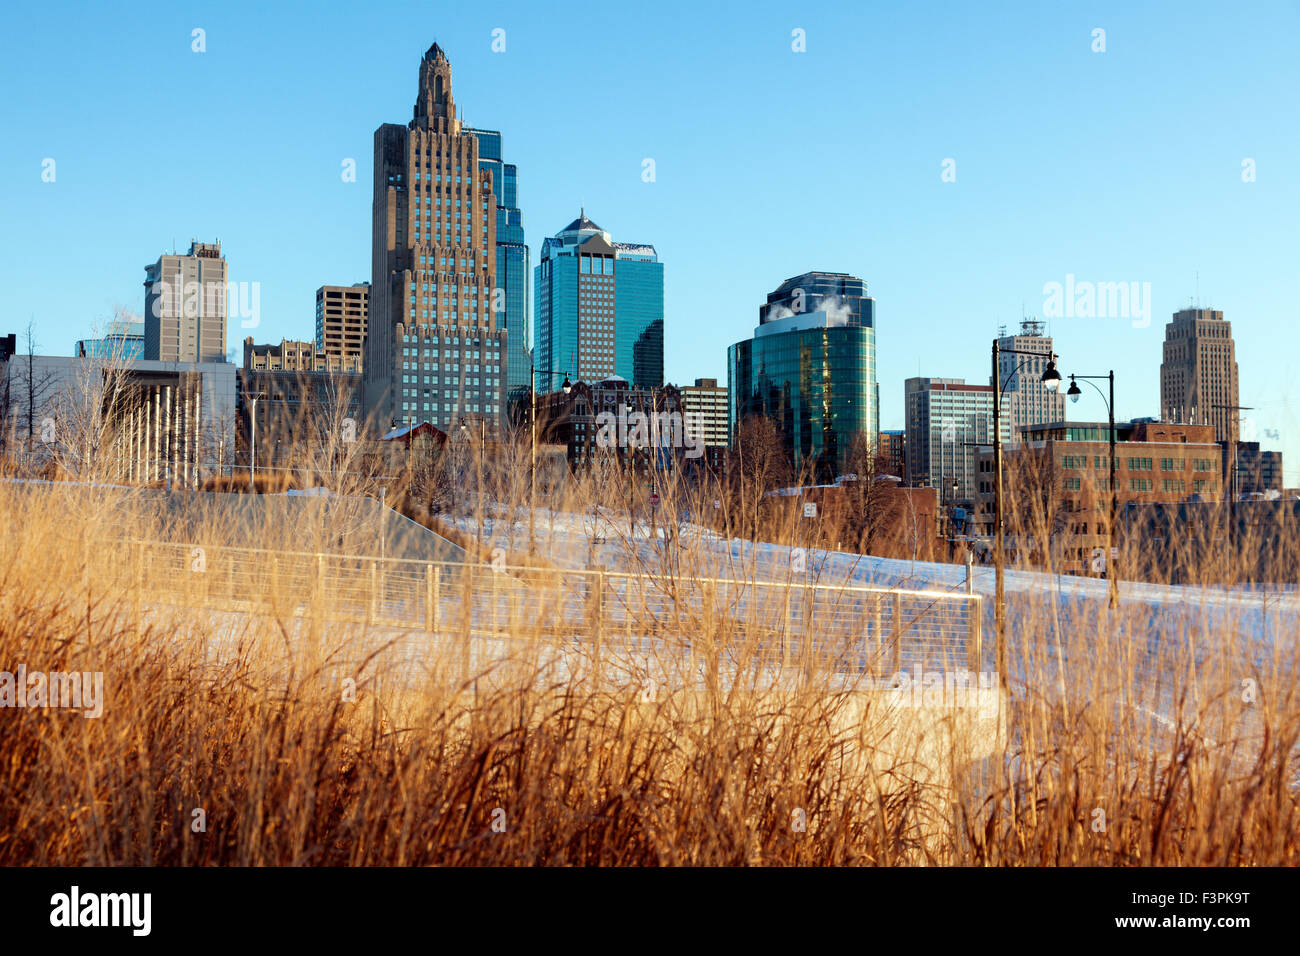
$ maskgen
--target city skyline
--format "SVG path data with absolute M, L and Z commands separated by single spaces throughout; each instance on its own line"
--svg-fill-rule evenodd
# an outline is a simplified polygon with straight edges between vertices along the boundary
M 1160 414 L 1159 362 L 1165 323 L 1190 302 L 1225 312 L 1233 325 L 1247 411 L 1242 435 L 1287 453 L 1288 486 L 1297 484 L 1300 429 L 1286 395 L 1297 379 L 1296 362 L 1275 341 L 1287 318 L 1297 187 L 1282 174 L 1297 151 L 1297 131 L 1269 111 L 1263 91 L 1295 85 L 1296 67 L 1282 56 L 1286 29 L 1260 30 L 1261 17 L 1283 27 L 1300 23 L 1294 4 L 1268 6 L 1247 28 L 1210 6 L 1191 6 L 1172 22 L 1156 13 L 1102 8 L 1078 15 L 1019 6 L 1013 14 L 946 9 L 942 16 L 760 8 L 743 24 L 698 11 L 684 30 L 670 18 L 639 28 L 629 13 L 543 24 L 519 8 L 413 14 L 411 35 L 400 43 L 355 35 L 343 8 L 326 25 L 233 7 L 265 31 L 228 28 L 229 13 L 171 16 L 137 34 L 155 65 L 119 64 L 111 55 L 126 26 L 98 11 L 79 19 L 59 45 L 43 32 L 10 62 L 16 93 L 3 107 L 15 140 L 3 159 L 17 220 L 30 223 L 31 236 L 5 238 L 5 260 L 31 280 L 14 298 L 8 332 L 34 321 L 39 350 L 54 354 L 110 319 L 115 303 L 138 308 L 138 268 L 172 240 L 220 238 L 233 280 L 261 284 L 261 316 L 231 318 L 227 343 L 308 338 L 315 288 L 367 278 L 370 139 L 376 121 L 408 114 L 411 64 L 434 39 L 450 52 L 467 125 L 500 130 L 520 171 L 518 205 L 530 230 L 534 263 L 542 236 L 583 202 L 614 235 L 649 236 L 672 268 L 665 287 L 665 380 L 680 383 L 725 374 L 726 348 L 752 327 L 752 303 L 787 276 L 816 268 L 860 274 L 877 303 L 881 427 L 903 423 L 903 380 L 920 375 L 986 381 L 988 342 L 1028 314 L 1044 319 L 1066 374 L 1116 370 L 1117 419 Z M 583 94 L 587 106 L 610 106 L 639 91 L 652 71 L 663 95 L 639 97 L 636 108 L 575 117 L 540 110 L 526 85 L 556 53 L 585 44 L 601 49 L 612 80 Z M 96 114 L 83 121 L 99 137 L 68 138 L 62 104 L 87 70 L 103 70 L 100 94 L 111 103 L 152 94 L 172 122 L 106 128 Z M 186 138 L 179 102 L 194 85 L 219 89 L 229 103 L 219 150 L 188 153 L 185 164 L 158 159 Z M 1056 316 L 1048 286 L 1123 283 L 1146 289 L 1132 316 L 1090 315 L 1068 300 Z M 37 253 L 75 230 L 110 246 L 72 279 Z M 725 75 L 756 84 L 753 97 L 719 97 L 715 109 L 683 109 L 681 93 L 709 88 Z M 356 66 L 335 77 L 307 66 L 317 47 L 345 47 Z M 1185 50 L 1212 45 L 1219 66 L 1210 77 L 1187 72 Z M 310 251 L 287 248 L 271 217 L 296 223 L 314 236 Z M 854 48 L 868 39 L 881 56 L 864 79 Z M 300 181 L 289 185 L 267 172 L 286 160 L 301 168 Z M 1089 397 L 1070 414 L 1096 419 L 1104 410 Z M 581 128 L 592 148 L 575 164 L 573 136 Z M 862 131 L 824 122 L 849 110 Z M 15 10 L 4 15 L 12 32 L 31 32 Z M 298 70 L 312 75 L 311 89 L 283 81 Z M 192 30 L 204 29 L 205 51 L 193 51 Z M 340 177 L 348 158 L 356 161 L 355 183 Z M 917 109 L 927 113 L 924 133 L 909 123 Z M 46 158 L 56 162 L 54 182 L 42 182 Z

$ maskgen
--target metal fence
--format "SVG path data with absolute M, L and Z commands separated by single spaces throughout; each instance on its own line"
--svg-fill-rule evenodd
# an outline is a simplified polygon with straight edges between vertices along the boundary
M 551 638 L 590 643 L 640 654 L 675 645 L 694 652 L 704 635 L 731 656 L 790 664 L 813 663 L 839 671 L 882 675 L 904 670 L 981 669 L 981 597 L 969 592 L 924 591 L 806 582 L 684 577 L 599 570 L 576 571 L 417 561 L 345 555 L 134 541 L 127 543 L 128 559 L 111 563 L 115 584 L 131 593 L 191 607 L 268 613 L 415 630 L 446 637 Z

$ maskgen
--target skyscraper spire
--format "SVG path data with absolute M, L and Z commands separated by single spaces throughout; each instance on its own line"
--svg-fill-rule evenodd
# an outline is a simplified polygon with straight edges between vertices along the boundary
M 450 63 L 441 47 L 435 42 L 424 55 L 421 61 L 418 93 L 411 127 L 442 132 L 458 132 L 459 128 L 453 96 Z

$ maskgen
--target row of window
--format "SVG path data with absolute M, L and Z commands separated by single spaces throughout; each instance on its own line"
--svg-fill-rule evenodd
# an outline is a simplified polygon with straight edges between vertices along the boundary
M 458 346 L 462 344 L 460 335 L 447 335 L 441 337 L 437 334 L 422 336 L 410 333 L 403 333 L 401 342 L 428 345 L 445 345 Z M 479 347 L 481 344 L 495 355 L 499 350 L 499 345 L 493 341 L 481 342 L 480 338 L 465 335 L 463 345 L 468 346 Z M 404 350 L 403 354 L 420 354 L 417 350 Z
M 493 414 L 498 413 L 500 407 L 495 403 L 485 403 L 471 402 L 461 406 L 451 402 L 442 402 L 442 412 L 449 414 L 453 417 L 462 412 Z M 407 416 L 420 413 L 429 414 L 438 412 L 438 402 L 421 402 L 403 401 L 400 405 L 403 415 Z
M 443 255 L 438 257 L 438 266 L 444 269 L 449 268 L 459 268 L 463 270 L 467 269 L 471 271 L 475 268 L 475 257 L 471 255 L 467 257 L 460 257 Z M 419 265 L 434 266 L 433 260 L 434 256 L 422 253 L 419 257 Z M 486 248 L 482 252 L 486 257 Z
M 422 181 L 439 184 L 444 184 L 443 173 L 432 173 L 416 171 L 413 175 L 413 181 Z M 388 183 L 399 184 L 404 181 L 404 175 L 400 173 L 388 175 Z M 467 186 L 473 186 L 472 177 L 466 175 L 463 184 Z M 454 175 L 454 183 L 458 185 L 462 184 L 462 175 Z M 448 174 L 445 183 L 449 185 L 453 182 L 452 174 Z

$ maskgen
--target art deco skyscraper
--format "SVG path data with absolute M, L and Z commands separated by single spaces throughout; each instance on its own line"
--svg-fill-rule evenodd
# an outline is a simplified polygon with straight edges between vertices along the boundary
M 1167 325 L 1160 376 L 1162 412 L 1166 420 L 1190 424 L 1212 424 L 1217 442 L 1238 441 L 1239 419 L 1235 406 L 1239 405 L 1238 371 L 1230 323 L 1224 320 L 1222 311 L 1189 308 L 1178 311 Z
M 421 59 L 415 115 L 408 125 L 383 124 L 375 133 L 372 276 L 370 314 L 364 363 L 365 410 L 370 428 L 382 431 L 395 425 L 428 421 L 448 432 L 463 419 L 486 421 L 492 429 L 501 415 L 507 357 L 506 331 L 493 302 L 504 297 L 497 289 L 497 206 L 491 167 L 481 168 L 479 137 L 461 127 L 453 97 L 450 65 L 443 50 L 435 43 Z

